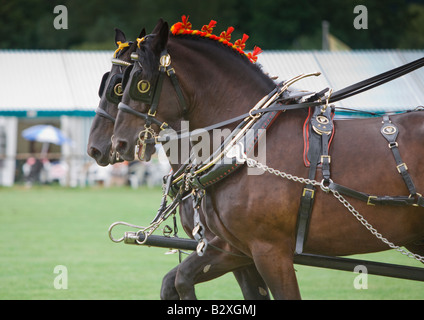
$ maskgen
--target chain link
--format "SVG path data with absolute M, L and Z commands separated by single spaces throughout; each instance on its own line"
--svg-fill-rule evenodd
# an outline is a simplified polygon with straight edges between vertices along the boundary
M 316 186 L 320 186 L 323 191 L 332 193 L 336 199 L 338 199 L 358 221 L 378 239 L 389 246 L 391 248 L 410 258 L 414 259 L 420 262 L 424 263 L 424 257 L 413 253 L 406 250 L 396 245 L 389 241 L 385 238 L 343 197 L 337 190 L 333 190 L 326 186 L 324 186 L 323 181 L 319 182 L 315 180 L 299 177 L 286 173 L 276 169 L 271 168 L 253 159 L 248 158 L 244 153 L 242 157 L 245 160 L 247 165 L 252 168 L 255 167 L 260 169 L 266 172 L 279 176 L 282 178 L 301 183 L 308 184 Z
M 300 177 L 295 176 L 291 174 L 286 173 L 276 169 L 271 168 L 253 159 L 249 158 L 245 158 L 246 162 L 249 167 L 256 167 L 262 170 L 289 180 L 302 183 L 305 184 L 310 184 L 316 186 L 321 186 L 322 184 L 318 181 Z

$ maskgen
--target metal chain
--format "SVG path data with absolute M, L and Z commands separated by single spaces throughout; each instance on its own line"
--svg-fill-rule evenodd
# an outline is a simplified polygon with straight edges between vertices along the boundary
M 337 199 L 351 212 L 353 216 L 355 216 L 358 221 L 378 239 L 389 246 L 391 248 L 410 258 L 417 260 L 424 263 L 424 257 L 413 253 L 406 250 L 400 247 L 389 241 L 385 238 L 352 206 L 338 191 L 333 190 L 329 189 Z
M 413 253 L 406 250 L 396 245 L 389 241 L 385 238 L 343 197 L 338 191 L 331 189 L 323 184 L 323 181 L 318 183 L 318 181 L 295 176 L 281 171 L 276 169 L 271 168 L 253 159 L 249 158 L 243 153 L 242 157 L 246 162 L 247 165 L 252 168 L 255 167 L 260 169 L 266 172 L 276 175 L 289 180 L 305 184 L 310 184 L 316 186 L 320 186 L 323 191 L 327 193 L 331 191 L 331 192 L 349 211 L 358 221 L 378 239 L 389 246 L 391 248 L 410 258 L 414 259 L 420 262 L 424 263 L 424 257 Z
M 286 173 L 276 169 L 271 168 L 253 159 L 245 157 L 246 162 L 249 167 L 256 167 L 263 170 L 263 171 L 268 172 L 289 180 L 302 183 L 305 184 L 310 184 L 316 186 L 322 186 L 322 183 L 318 182 L 318 181 L 300 177 L 295 176 L 291 174 Z

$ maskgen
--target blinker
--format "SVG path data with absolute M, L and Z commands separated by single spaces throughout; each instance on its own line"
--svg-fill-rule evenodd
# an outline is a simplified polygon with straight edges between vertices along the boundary
M 147 80 L 142 79 L 142 70 L 137 70 L 133 75 L 131 83 L 129 93 L 131 98 L 149 105 L 152 104 L 153 99 L 154 95 L 154 90 L 152 90 L 152 86 L 154 89 L 157 79 L 157 77 L 153 79 L 152 83 Z
M 103 94 L 106 84 L 106 82 L 109 76 L 110 72 L 106 72 L 103 76 L 101 82 L 98 93 L 99 97 L 101 98 Z
M 133 67 L 132 63 L 131 65 L 125 68 L 123 75 L 122 85 L 123 89 L 127 86 L 126 85 L 128 82 L 130 75 L 131 72 L 133 68 Z
M 114 75 L 113 75 L 109 82 L 109 83 L 106 90 L 106 97 L 108 101 L 115 104 L 119 104 L 120 101 L 123 94 L 122 80 L 123 76 L 123 75 L 119 73 Z

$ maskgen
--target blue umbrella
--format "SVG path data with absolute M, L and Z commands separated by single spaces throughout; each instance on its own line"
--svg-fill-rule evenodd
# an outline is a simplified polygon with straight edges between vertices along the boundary
M 22 131 L 22 137 L 30 141 L 35 141 L 45 143 L 53 143 L 57 145 L 61 145 L 67 143 L 71 143 L 71 140 L 63 134 L 61 130 L 51 125 L 37 125 L 26 129 Z

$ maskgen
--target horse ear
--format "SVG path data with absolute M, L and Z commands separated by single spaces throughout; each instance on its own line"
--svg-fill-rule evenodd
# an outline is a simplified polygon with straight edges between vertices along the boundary
M 117 42 L 120 41 L 122 43 L 126 42 L 126 37 L 124 33 L 124 32 L 117 28 L 115 28 L 115 44 L 118 46 Z
M 164 22 L 165 21 L 161 18 L 160 18 L 157 23 L 152 32 L 152 34 L 157 34 L 160 30 Z
M 139 37 L 137 38 L 142 38 L 146 35 L 146 31 L 144 27 L 140 33 Z
M 165 48 L 167 44 L 169 33 L 169 27 L 167 22 L 163 22 L 162 18 L 159 24 L 158 22 L 157 28 L 160 25 L 153 40 L 152 47 L 155 52 L 155 53 L 159 55 Z

